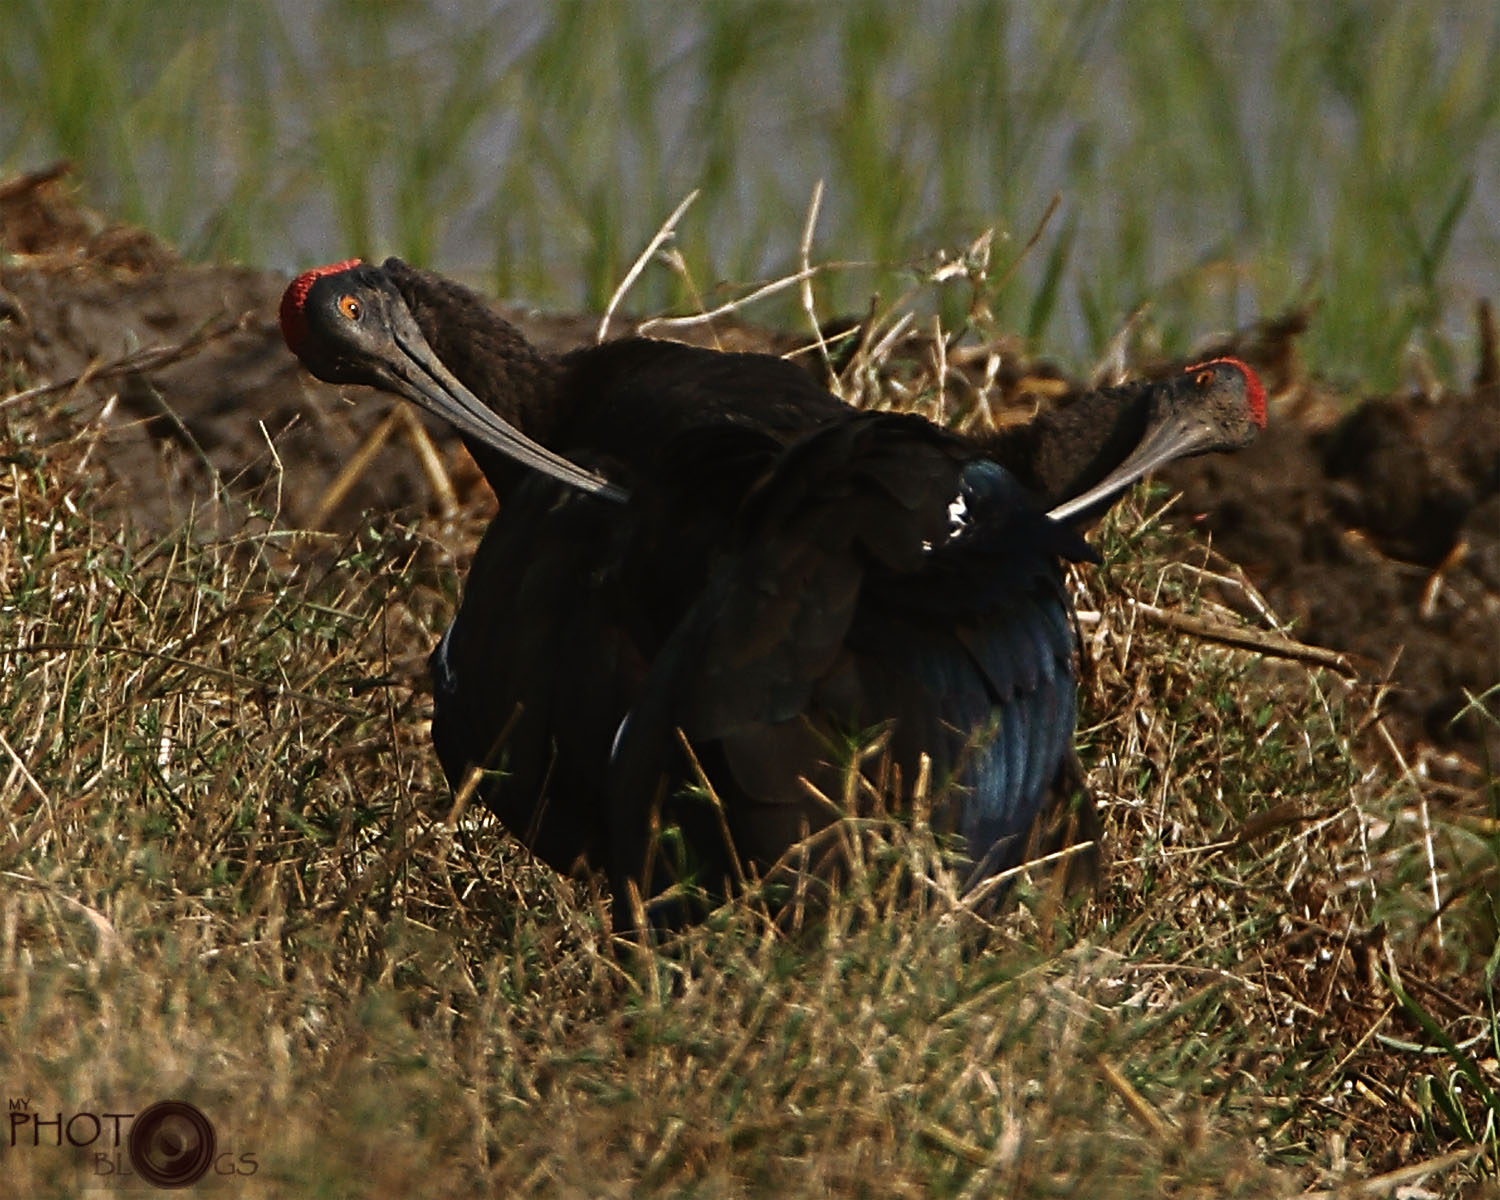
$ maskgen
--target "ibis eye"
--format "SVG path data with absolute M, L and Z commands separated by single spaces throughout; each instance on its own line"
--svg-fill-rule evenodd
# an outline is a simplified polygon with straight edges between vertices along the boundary
M 362 307 L 358 299 L 352 295 L 346 294 L 339 299 L 337 307 L 343 316 L 352 321 L 358 321 L 362 312 Z
M 1205 370 L 1199 372 L 1195 378 L 1195 386 L 1201 389 L 1209 387 L 1213 380 L 1213 372 Z

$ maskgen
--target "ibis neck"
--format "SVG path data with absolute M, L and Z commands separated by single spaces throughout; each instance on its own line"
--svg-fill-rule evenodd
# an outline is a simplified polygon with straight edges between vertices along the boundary
M 560 373 L 556 364 L 533 347 L 516 327 L 503 319 L 485 298 L 458 283 L 392 258 L 383 267 L 401 294 L 432 349 L 454 375 L 503 420 L 538 443 L 551 447 L 557 432 L 570 416 L 559 386 Z M 508 490 L 527 470 L 491 447 L 464 436 L 465 445 L 497 492 Z
M 1088 393 L 1061 407 L 1047 409 L 1026 425 L 1003 429 L 980 443 L 983 452 L 1003 465 L 1050 508 L 1087 490 L 1119 466 L 1142 441 L 1151 417 L 1152 386 L 1137 382 Z M 1085 523 L 1099 514 L 1090 512 L 1079 523 Z

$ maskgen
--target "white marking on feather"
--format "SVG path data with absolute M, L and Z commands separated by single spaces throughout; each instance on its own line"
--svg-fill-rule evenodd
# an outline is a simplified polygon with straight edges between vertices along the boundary
M 964 494 L 960 490 L 948 507 L 948 513 L 950 525 L 948 536 L 950 540 L 962 533 L 968 524 L 968 509 Z
M 959 537 L 968 528 L 968 510 L 966 500 L 961 490 L 948 505 L 949 528 L 944 539 L 945 543 Z M 929 553 L 933 550 L 933 542 L 923 540 L 922 545 L 923 551 Z
M 434 656 L 438 670 L 442 673 L 445 682 L 451 685 L 456 682 L 456 673 L 453 671 L 449 655 L 450 641 L 456 619 L 445 630 L 436 648 Z
M 630 719 L 631 714 L 628 710 L 617 727 L 611 743 L 608 761 L 612 764 L 616 758 Z

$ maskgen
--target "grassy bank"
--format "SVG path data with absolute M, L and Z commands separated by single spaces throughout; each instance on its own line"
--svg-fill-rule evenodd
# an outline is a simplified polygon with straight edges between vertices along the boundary
M 454 545 L 473 545 L 473 519 L 400 526 L 377 518 L 358 535 L 173 536 L 147 543 L 95 515 L 88 429 L 49 444 L 12 418 L 1 450 L 0 632 L 0 1078 L 33 1112 L 130 1111 L 169 1095 L 199 1104 L 242 1170 L 232 1194 L 889 1195 L 1289 1195 L 1381 1174 L 1455 1195 L 1495 1169 L 1495 832 L 1443 822 L 1386 758 L 1360 757 L 1371 697 L 1327 672 L 1162 625 L 1134 600 L 1231 628 L 1240 620 L 1211 598 L 1238 578 L 1137 500 L 1099 535 L 1106 562 L 1076 579 L 1083 634 L 1083 751 L 1106 815 L 1112 871 L 1097 896 L 1067 902 L 1038 885 L 996 923 L 965 910 L 932 840 L 920 829 L 869 830 L 869 875 L 821 922 L 787 935 L 742 901 L 673 945 L 614 944 L 595 895 L 527 862 L 491 821 L 471 812 L 455 818 L 427 742 L 423 655 L 454 603 Z M 89 1156 L 25 1141 L 0 1152 L 16 1194 L 96 1195 Z

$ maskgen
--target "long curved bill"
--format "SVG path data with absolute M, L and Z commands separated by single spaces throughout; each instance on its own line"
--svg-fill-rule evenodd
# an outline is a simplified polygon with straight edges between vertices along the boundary
M 1206 421 L 1174 413 L 1150 430 L 1133 452 L 1111 473 L 1090 489 L 1054 508 L 1048 514 L 1053 520 L 1066 521 L 1121 493 L 1155 468 L 1173 460 L 1206 452 L 1221 446 L 1217 433 Z
M 524 465 L 588 493 L 616 502 L 626 502 L 628 492 L 585 470 L 522 434 L 491 411 L 444 366 L 413 322 L 401 321 L 392 336 L 403 355 L 391 367 L 408 398 L 465 434 Z

